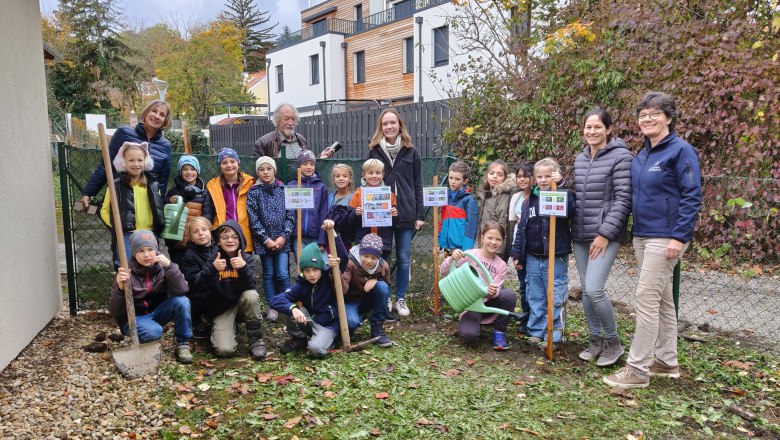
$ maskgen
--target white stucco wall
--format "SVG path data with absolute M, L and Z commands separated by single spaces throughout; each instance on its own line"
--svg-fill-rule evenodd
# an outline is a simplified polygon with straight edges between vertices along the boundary
M 323 100 L 323 84 L 326 84 L 328 100 L 345 98 L 345 80 L 344 49 L 340 46 L 344 40 L 343 36 L 338 34 L 327 34 L 271 53 L 266 56 L 271 60 L 267 70 L 268 78 L 268 86 L 270 90 L 270 106 L 271 112 L 281 102 L 290 102 L 298 108 L 312 106 Z M 309 56 L 319 54 L 320 74 L 320 84 L 310 84 L 310 75 Z M 278 93 L 277 80 L 277 69 L 278 65 L 283 65 L 284 79 L 284 91 Z M 322 68 L 322 49 L 319 41 L 326 41 L 325 60 L 325 74 Z M 312 113 L 308 111 L 304 115 Z
M 0 244 L 0 355 L 0 370 L 6 367 L 60 309 L 62 302 L 57 260 L 57 239 L 47 121 L 46 95 L 39 5 L 37 1 L 10 1 L 5 3 L 0 18 L 0 56 L 0 79 L 0 115 L 0 181 L 0 230 L 2 237 Z

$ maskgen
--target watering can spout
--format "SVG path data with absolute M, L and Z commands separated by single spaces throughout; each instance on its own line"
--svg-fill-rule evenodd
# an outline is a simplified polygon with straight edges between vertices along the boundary
M 183 237 L 188 210 L 185 206 L 183 199 L 180 195 L 175 204 L 166 204 L 164 208 L 165 226 L 163 232 L 159 235 L 164 239 L 180 241 Z

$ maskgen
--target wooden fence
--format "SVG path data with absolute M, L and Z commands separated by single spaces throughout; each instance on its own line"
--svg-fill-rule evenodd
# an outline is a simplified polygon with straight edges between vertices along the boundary
M 313 151 L 317 153 L 337 141 L 343 146 L 343 150 L 337 156 L 341 158 L 362 158 L 366 156 L 367 146 L 376 128 L 377 120 L 382 109 L 374 108 L 365 110 L 301 117 L 297 129 L 309 142 Z M 412 138 L 412 142 L 418 149 L 422 157 L 439 157 L 448 151 L 448 147 L 443 144 L 442 135 L 450 115 L 450 109 L 446 100 L 396 106 Z M 236 125 L 213 125 L 209 126 L 211 147 L 215 152 L 224 147 L 231 147 L 243 156 L 251 155 L 255 141 L 261 136 L 275 129 L 271 120 L 259 119 Z

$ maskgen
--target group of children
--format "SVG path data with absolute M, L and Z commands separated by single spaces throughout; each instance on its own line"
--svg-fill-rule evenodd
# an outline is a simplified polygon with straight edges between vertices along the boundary
M 325 357 L 336 342 L 339 326 L 333 283 L 341 283 L 345 296 L 349 330 L 353 333 L 370 314 L 370 333 L 379 347 L 388 348 L 393 343 L 383 331 L 391 295 L 389 261 L 393 227 L 363 228 L 360 189 L 354 189 L 352 168 L 342 164 L 334 166 L 331 179 L 335 189 L 329 192 L 315 171 L 315 157 L 308 149 L 301 152 L 297 163 L 302 175 L 302 186 L 312 188 L 315 208 L 303 210 L 301 240 L 305 246 L 296 257 L 300 273 L 291 284 L 288 254 L 294 250 L 296 211 L 285 209 L 284 185 L 276 178 L 277 164 L 272 158 L 263 156 L 256 160 L 256 179 L 240 170 L 240 158 L 234 150 L 224 149 L 218 153 L 220 175 L 206 182 L 200 178 L 200 164 L 195 156 L 185 155 L 179 160 L 174 183 L 163 199 L 148 172 L 153 164 L 146 144 L 125 142 L 113 163 L 118 172 L 114 183 L 129 261 L 129 271 L 118 267 L 109 309 L 123 333 L 130 333 L 122 293 L 127 282 L 132 287 L 140 341 L 147 342 L 161 338 L 163 326 L 173 320 L 177 344 L 176 357 L 181 363 L 192 363 L 189 344 L 194 328 L 209 337 L 217 355 L 232 356 L 237 348 L 237 323 L 244 322 L 251 358 L 261 361 L 267 354 L 262 328 L 262 309 L 255 276 L 255 253 L 262 264 L 262 284 L 268 307 L 267 320 L 276 321 L 281 314 L 290 338 L 280 349 L 284 353 L 306 349 L 311 357 Z M 170 258 L 159 252 L 157 239 L 164 226 L 163 203 L 177 203 L 180 197 L 189 211 L 183 241 L 166 240 Z M 384 163 L 370 158 L 363 167 L 364 186 L 382 186 Z M 336 229 L 336 249 L 326 249 L 326 230 Z M 100 211 L 107 225 L 112 226 L 108 200 Z M 339 265 L 342 279 L 333 279 L 332 268 Z M 393 216 L 398 215 L 393 199 Z

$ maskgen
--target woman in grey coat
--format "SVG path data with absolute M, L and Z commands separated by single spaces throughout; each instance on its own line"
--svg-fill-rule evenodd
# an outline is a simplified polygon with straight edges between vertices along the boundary
M 633 156 L 622 139 L 612 136 L 612 119 L 607 111 L 597 108 L 588 112 L 584 118 L 583 136 L 586 144 L 575 160 L 574 171 L 574 181 L 577 207 L 572 224 L 573 249 L 582 287 L 582 301 L 590 335 L 590 346 L 578 356 L 583 360 L 588 361 L 597 358 L 597 365 L 603 367 L 615 364 L 625 351 L 618 338 L 614 313 L 611 303 L 604 290 L 605 284 L 621 244 L 625 240 L 628 217 L 631 211 L 631 163 Z

